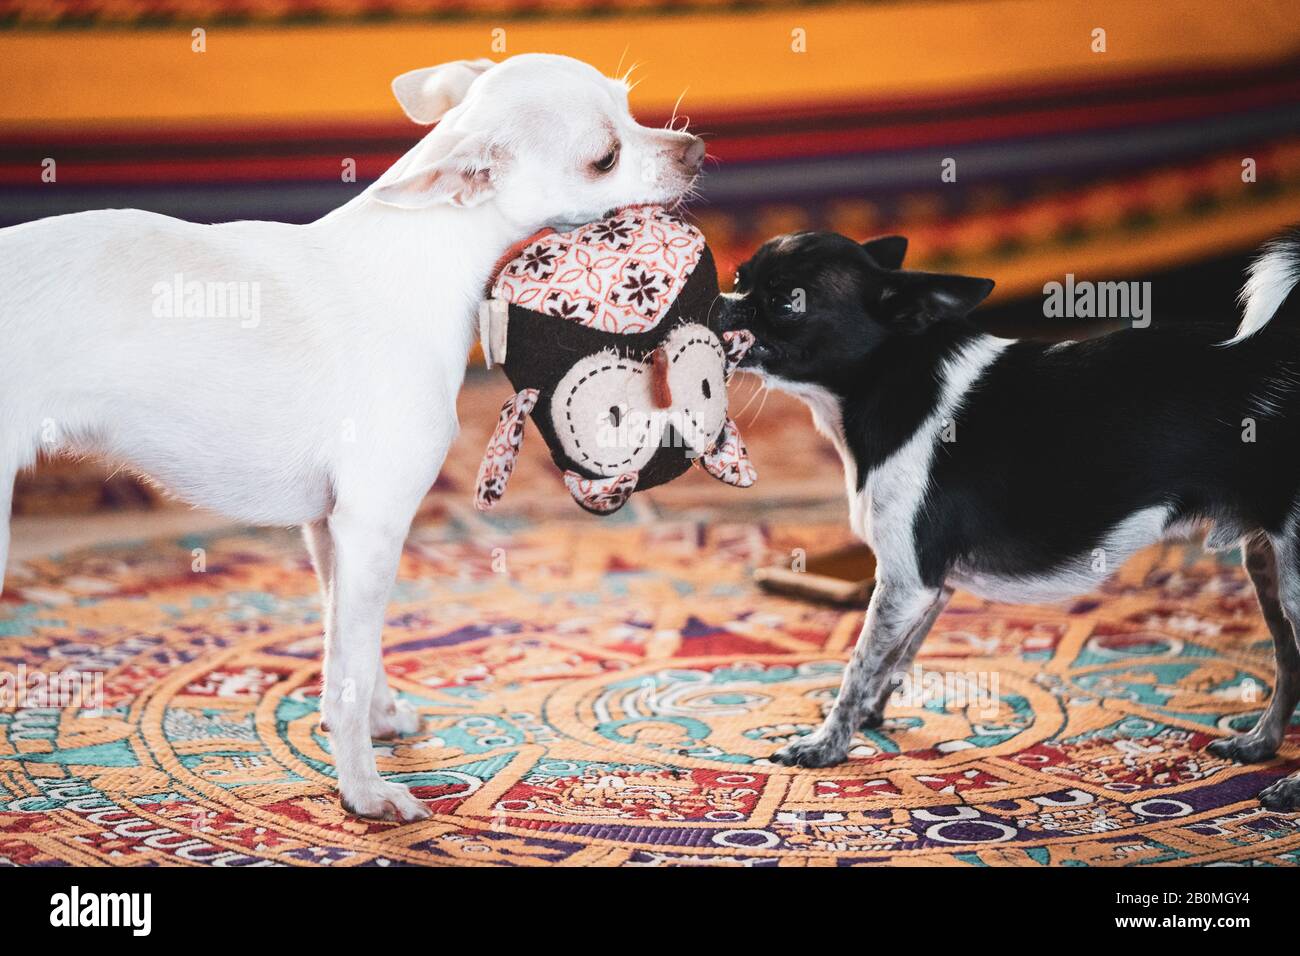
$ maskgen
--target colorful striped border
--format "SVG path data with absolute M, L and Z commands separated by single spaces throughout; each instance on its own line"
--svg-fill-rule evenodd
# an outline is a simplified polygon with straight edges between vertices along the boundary
M 562 0 L 553 3 L 542 0 L 0 0 L 0 30 L 61 31 L 91 29 L 159 29 L 196 23 L 224 27 L 274 27 L 353 24 L 494 22 L 499 23 L 588 20 L 633 15 L 674 16 L 820 6 L 825 0 Z M 860 4 L 876 6 L 903 3 L 909 0 L 855 0 Z
M 411 24 L 313 25 L 294 30 L 213 26 L 204 55 L 191 53 L 186 25 L 133 33 L 12 31 L 0 37 L 0 225 L 88 208 L 135 206 L 201 221 L 249 218 L 308 221 L 349 199 L 422 134 L 402 119 L 387 89 L 387 78 L 412 66 L 488 53 L 493 9 L 509 20 L 508 53 L 540 48 L 580 56 L 612 74 L 619 65 L 642 64 L 633 104 L 644 122 L 664 123 L 684 86 L 693 129 L 708 135 L 713 158 L 697 213 L 725 266 L 765 237 L 790 228 L 835 228 L 857 236 L 894 229 L 912 236 L 914 261 L 996 273 L 1004 297 L 1082 263 L 1134 271 L 1251 245 L 1294 218 L 1295 138 L 1300 126 L 1300 22 L 1282 5 L 1258 4 L 1248 16 L 1228 16 L 1211 0 L 1136 5 L 1109 0 L 1090 6 L 1058 0 L 758 4 L 744 11 L 725 3 L 673 7 L 690 17 L 665 17 L 638 5 L 612 0 L 603 18 L 577 16 L 589 3 L 541 10 L 509 0 L 454 8 L 487 17 L 434 28 Z M 1100 22 L 1108 30 L 1109 53 L 1090 52 L 1089 31 Z M 1240 164 L 1247 156 L 1257 161 L 1259 182 L 1242 183 Z M 57 184 L 40 181 L 45 158 L 58 162 Z M 957 182 L 940 182 L 940 162 L 956 160 Z M 806 32 L 807 53 L 791 50 L 792 29 Z M 343 160 L 356 161 L 357 183 L 342 181 Z M 0 0 L 0 12 L 35 0 Z M 203 8 L 216 13 L 234 8 L 217 0 Z
M 788 118 L 844 103 L 884 103 L 916 97 L 958 103 L 989 90 L 1135 82 L 1146 76 L 1248 69 L 1294 57 L 1300 50 L 1300 19 L 1273 5 L 1255 5 L 1250 16 L 1224 16 L 1222 5 L 1211 0 L 1134 4 L 1110 0 L 1091 6 L 1065 0 L 945 0 L 930 2 L 765 6 L 739 11 L 709 9 L 684 17 L 637 13 L 597 18 L 521 18 L 497 25 L 488 20 L 439 24 L 305 25 L 297 29 L 244 27 L 195 20 L 147 31 L 11 31 L 0 35 L 0 133 L 33 129 L 173 128 L 182 136 L 197 125 L 394 123 L 401 117 L 387 85 L 392 77 L 411 68 L 454 59 L 545 51 L 577 56 L 612 74 L 637 64 L 634 108 L 645 114 L 668 113 L 685 90 L 684 109 L 695 118 L 771 109 Z M 1090 35 L 1103 22 L 1108 33 L 1107 53 L 1092 53 Z M 206 29 L 206 53 L 192 52 L 190 29 Z

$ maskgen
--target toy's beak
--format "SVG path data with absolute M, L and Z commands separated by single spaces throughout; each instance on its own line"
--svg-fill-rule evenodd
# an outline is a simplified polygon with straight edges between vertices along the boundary
M 651 355 L 651 373 L 652 399 L 656 408 L 663 409 L 672 408 L 672 398 L 669 380 L 669 369 L 670 363 L 665 349 L 661 346 L 653 351 Z

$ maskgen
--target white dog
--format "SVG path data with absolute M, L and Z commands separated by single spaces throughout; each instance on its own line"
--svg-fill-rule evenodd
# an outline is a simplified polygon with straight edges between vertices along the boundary
M 343 805 L 358 815 L 415 820 L 430 814 L 405 786 L 380 778 L 369 739 L 415 731 L 418 715 L 394 701 L 381 660 L 381 629 L 406 532 L 458 429 L 455 407 L 485 285 L 505 250 L 544 226 L 573 226 L 630 203 L 676 203 L 690 191 L 701 166 L 705 146 L 688 133 L 642 127 L 629 114 L 626 86 L 571 58 L 533 53 L 503 61 L 463 61 L 406 73 L 392 82 L 396 97 L 411 120 L 437 126 L 360 196 L 308 226 L 253 221 L 201 226 L 142 211 L 108 210 L 61 216 L 0 230 L 0 560 L 2 584 L 13 480 L 42 451 L 93 452 L 135 467 L 186 501 L 252 524 L 301 525 L 323 589 L 326 651 L 322 711 L 331 736 Z

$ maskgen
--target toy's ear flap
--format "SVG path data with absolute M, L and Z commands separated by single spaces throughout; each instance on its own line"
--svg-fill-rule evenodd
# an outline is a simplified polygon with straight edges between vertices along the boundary
M 906 237 L 894 235 L 872 239 L 861 243 L 861 247 L 871 258 L 878 265 L 886 269 L 896 270 L 902 267 L 908 243 Z
M 722 333 L 726 352 L 724 370 L 724 380 L 729 381 L 741 361 L 755 342 L 754 334 L 747 330 L 735 330 Z
M 523 438 L 526 419 L 537 403 L 539 391 L 530 387 L 519 392 L 504 403 L 495 429 L 490 439 L 479 469 L 476 485 L 475 505 L 478 510 L 485 511 L 493 507 L 504 494 L 507 482 L 514 468 Z
M 600 515 L 610 514 L 618 510 L 625 504 L 637 485 L 639 474 L 634 472 L 599 478 L 586 478 L 572 471 L 565 470 L 563 477 L 566 487 L 579 505 L 589 512 Z
M 734 421 L 727 418 L 719 435 L 713 446 L 698 459 L 703 469 L 717 479 L 735 487 L 746 488 L 752 486 L 757 479 L 756 470 L 750 461 L 744 444 Z

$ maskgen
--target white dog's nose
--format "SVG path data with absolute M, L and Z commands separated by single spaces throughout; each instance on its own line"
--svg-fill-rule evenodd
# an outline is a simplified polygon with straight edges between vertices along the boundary
M 700 137 L 692 136 L 680 154 L 680 162 L 688 171 L 695 172 L 701 168 L 706 152 L 706 147 L 704 142 Z

